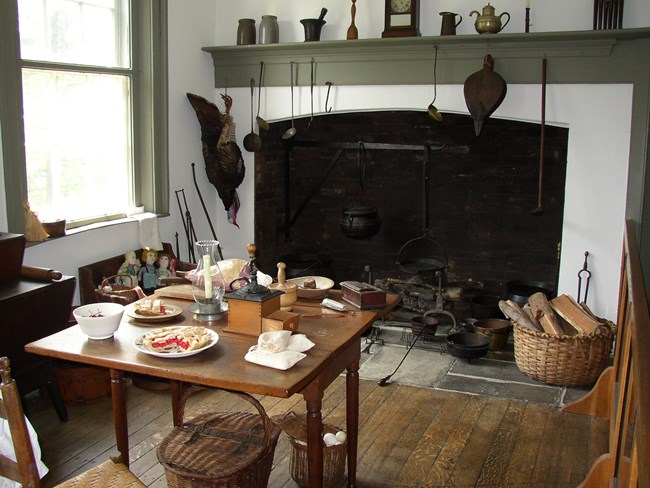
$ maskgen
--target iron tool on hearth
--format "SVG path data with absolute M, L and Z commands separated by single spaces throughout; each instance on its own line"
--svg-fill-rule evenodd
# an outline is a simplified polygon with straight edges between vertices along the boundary
M 590 281 L 591 277 L 591 271 L 588 270 L 588 260 L 589 252 L 585 251 L 584 255 L 585 257 L 583 267 L 578 273 L 578 286 L 577 299 L 578 303 L 586 303 L 588 294 Z M 584 299 L 581 299 L 581 292 L 583 276 L 585 277 Z

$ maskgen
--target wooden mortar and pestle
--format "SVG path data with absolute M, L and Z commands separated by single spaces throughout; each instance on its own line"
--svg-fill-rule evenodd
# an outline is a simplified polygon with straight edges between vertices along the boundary
M 277 276 L 278 282 L 269 285 L 269 289 L 283 291 L 284 293 L 280 297 L 280 308 L 284 311 L 292 311 L 293 306 L 297 300 L 297 285 L 294 283 L 286 282 L 286 272 L 285 274 L 286 265 L 283 261 L 277 264 L 278 272 Z

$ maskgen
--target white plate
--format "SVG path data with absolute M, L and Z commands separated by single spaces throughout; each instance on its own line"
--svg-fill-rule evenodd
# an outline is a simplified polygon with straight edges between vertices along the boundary
M 158 357 L 167 358 L 173 358 L 188 357 L 199 353 L 215 345 L 219 341 L 219 336 L 215 331 L 205 328 L 210 333 L 211 337 L 207 344 L 200 348 L 192 351 L 176 352 L 157 352 L 146 349 L 143 345 L 143 337 L 150 333 L 156 332 L 155 330 L 147 333 L 147 334 L 143 334 L 135 339 L 134 344 L 137 350 L 146 354 Z
M 152 323 L 163 322 L 171 319 L 181 314 L 183 310 L 182 308 L 177 306 L 173 305 L 164 304 L 165 310 L 165 314 L 163 315 L 154 316 L 142 315 L 137 312 L 137 302 L 128 305 L 125 311 L 128 316 L 142 322 L 148 322 Z

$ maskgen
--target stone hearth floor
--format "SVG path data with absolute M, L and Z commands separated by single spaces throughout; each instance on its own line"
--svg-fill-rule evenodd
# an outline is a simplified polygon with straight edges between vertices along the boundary
M 420 338 L 395 374 L 390 377 L 387 387 L 392 383 L 473 394 L 500 397 L 553 405 L 560 407 L 584 395 L 592 387 L 564 387 L 548 385 L 528 377 L 519 370 L 514 360 L 514 352 L 511 333 L 506 347 L 501 351 L 491 351 L 482 358 L 469 360 L 452 356 L 445 351 L 445 339 L 450 326 L 439 326 L 435 338 L 423 342 Z M 360 378 L 377 381 L 393 373 L 408 350 L 408 344 L 412 338 L 409 327 L 404 328 L 406 324 L 395 322 L 380 322 L 378 339 L 383 340 L 383 344 L 379 341 L 372 343 L 369 336 L 362 340 L 362 348 Z

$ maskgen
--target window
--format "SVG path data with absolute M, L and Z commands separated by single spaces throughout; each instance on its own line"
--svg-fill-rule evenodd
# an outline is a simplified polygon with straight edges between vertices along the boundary
M 10 231 L 22 231 L 22 200 L 28 200 L 44 221 L 65 217 L 72 226 L 123 217 L 130 208 L 142 206 L 149 211 L 165 214 L 168 210 L 168 190 L 166 136 L 166 3 L 155 0 L 13 0 L 0 5 L 1 29 L 13 22 L 13 32 L 18 32 L 13 46 L 0 47 L 0 66 L 14 77 L 0 75 L 3 91 L 20 101 L 12 105 L 7 99 L 0 106 L 7 215 Z M 12 134 L 18 135 L 25 144 L 18 144 L 10 139 Z

